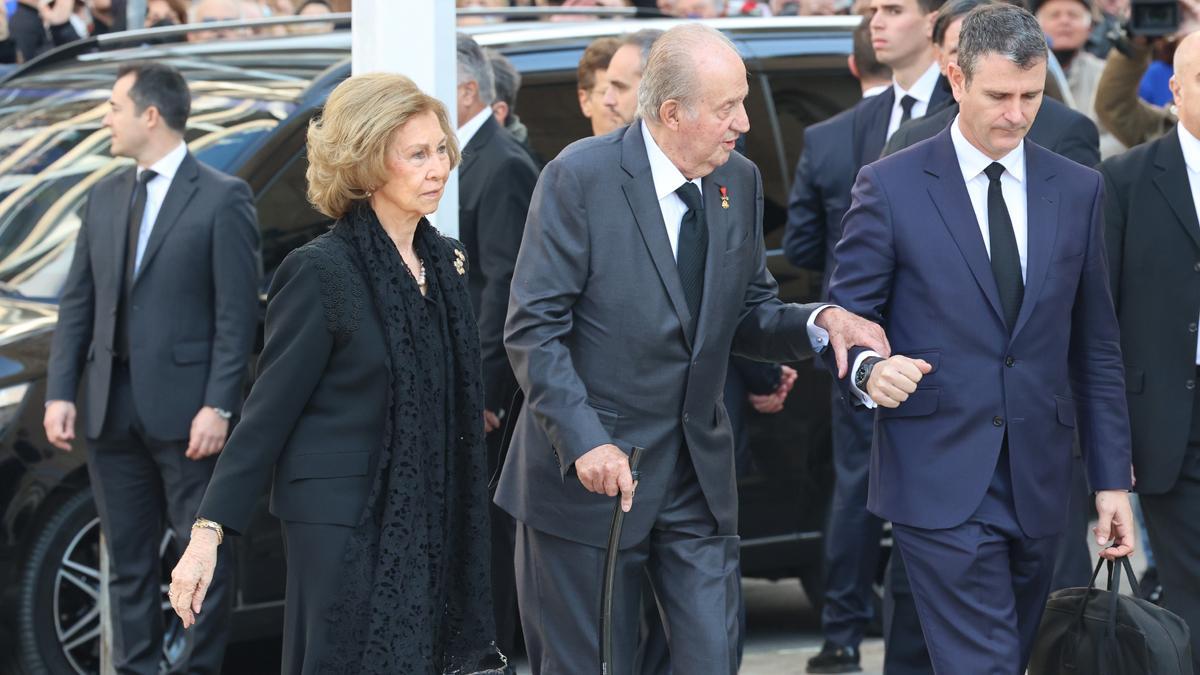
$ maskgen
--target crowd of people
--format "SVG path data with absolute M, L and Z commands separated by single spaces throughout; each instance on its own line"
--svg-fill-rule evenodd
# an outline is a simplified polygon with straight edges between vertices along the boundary
M 113 150 L 139 166 L 96 187 L 96 193 L 131 195 L 129 210 L 92 198 L 64 297 L 47 391 L 46 436 L 65 449 L 74 438 L 75 391 L 84 373 L 90 474 L 113 555 L 117 666 L 152 673 L 162 632 L 147 526 L 163 517 L 136 487 L 165 496 L 168 522 L 193 536 L 172 578 L 171 603 L 193 636 L 189 657 L 200 671 L 219 662 L 227 636 L 227 534 L 241 534 L 267 484 L 289 545 L 284 672 L 475 672 L 517 650 L 517 615 L 534 673 L 571 672 L 600 659 L 596 611 L 613 497 L 629 512 L 621 552 L 616 661 L 641 673 L 736 672 L 745 630 L 737 560 L 736 476 L 746 447 L 745 412 L 780 413 L 797 376 L 785 363 L 818 352 L 833 373 L 834 496 L 825 540 L 824 647 L 806 663 L 808 673 L 857 672 L 867 626 L 883 618 L 887 673 L 1024 672 L 1047 592 L 1087 583 L 1093 557 L 1082 535 L 1096 519 L 1095 540 L 1109 559 L 1132 553 L 1136 526 L 1128 491 L 1139 492 L 1156 598 L 1193 626 L 1193 654 L 1200 658 L 1200 557 L 1192 511 L 1200 500 L 1200 283 L 1200 38 L 1197 0 L 1181 0 L 1178 31 L 1162 39 L 1127 32 L 1127 1 L 1043 0 L 1027 8 L 996 0 L 725 1 L 504 0 L 500 6 L 634 7 L 678 17 L 861 13 L 848 68 L 861 83 L 861 102 L 806 130 L 790 196 L 783 246 L 790 263 L 824 274 L 821 303 L 783 305 L 765 265 L 757 169 L 735 151 L 747 131 L 745 66 L 722 34 L 697 24 L 596 39 L 578 61 L 578 104 L 594 135 L 555 158 L 538 157 L 517 111 L 521 75 L 504 56 L 458 35 L 457 130 L 443 107 L 402 76 L 356 76 L 338 87 L 308 134 L 308 199 L 337 226 L 289 256 L 273 277 L 257 379 L 243 407 L 236 389 L 251 347 L 253 283 L 260 266 L 248 187 L 197 165 L 181 142 L 189 98 L 179 73 L 160 65 L 123 70 L 112 94 Z M 15 44 L 52 45 L 117 28 L 119 12 L 105 2 L 20 2 L 9 24 Z M 203 190 L 220 209 L 188 213 L 197 232 L 232 212 L 239 227 L 219 238 L 222 271 L 151 234 L 183 190 Z M 334 2 L 149 1 L 147 26 L 333 11 Z M 196 321 L 164 339 L 139 317 L 186 278 L 203 304 Z M 460 171 L 460 242 L 442 237 L 427 222 L 454 167 Z M 887 572 L 884 617 L 875 616 L 873 586 L 885 521 L 897 539 Z M 627 460 L 633 446 L 653 448 L 636 479 Z M 89 241 L 126 241 L 117 258 Z

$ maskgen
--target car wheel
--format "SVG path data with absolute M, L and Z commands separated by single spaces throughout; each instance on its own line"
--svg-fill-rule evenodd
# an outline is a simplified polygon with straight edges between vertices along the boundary
M 91 674 L 100 671 L 100 591 L 99 520 L 90 489 L 86 489 L 58 504 L 40 529 L 23 563 L 22 579 L 16 607 L 17 659 L 20 671 L 26 675 Z M 178 620 L 168 620 L 159 670 L 164 672 L 181 657 L 185 647 L 185 636 Z M 159 547 L 166 580 L 174 563 L 174 532 L 168 529 Z M 166 597 L 167 584 L 162 584 L 163 610 L 165 618 L 175 617 Z

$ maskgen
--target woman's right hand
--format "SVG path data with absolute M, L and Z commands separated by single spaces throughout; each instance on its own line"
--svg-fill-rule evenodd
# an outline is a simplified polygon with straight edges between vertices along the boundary
M 216 563 L 219 540 L 217 533 L 209 529 L 197 528 L 192 530 L 190 543 L 172 572 L 170 589 L 168 594 L 172 607 L 181 619 L 185 630 L 195 624 L 197 615 L 201 610 L 204 599 L 211 583 Z

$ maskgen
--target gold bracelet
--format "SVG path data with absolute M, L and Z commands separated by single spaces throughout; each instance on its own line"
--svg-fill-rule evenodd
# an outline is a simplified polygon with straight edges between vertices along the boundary
M 218 545 L 223 544 L 224 532 L 222 525 L 214 521 L 204 518 L 197 518 L 192 527 L 193 530 L 198 529 L 206 529 L 214 531 L 218 537 Z

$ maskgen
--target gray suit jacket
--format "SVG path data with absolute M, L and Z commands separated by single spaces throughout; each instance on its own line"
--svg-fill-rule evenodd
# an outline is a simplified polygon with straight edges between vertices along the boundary
M 131 379 L 137 411 L 149 435 L 159 440 L 187 440 L 194 415 L 205 405 L 236 411 L 239 406 L 258 319 L 257 287 L 261 274 L 258 229 L 252 194 L 246 183 L 201 164 L 189 152 L 173 178 L 150 235 L 128 307 Z M 75 400 L 82 374 L 88 377 L 81 413 L 88 438 L 97 438 L 103 429 L 114 362 L 114 342 L 118 304 L 121 300 L 130 207 L 136 172 L 132 167 L 101 180 L 91 191 L 61 302 L 48 371 L 47 400 Z
M 612 442 L 627 452 L 635 445 L 645 448 L 635 503 L 624 524 L 622 547 L 646 538 L 673 478 L 678 451 L 687 447 L 720 536 L 737 534 L 737 502 L 732 433 L 722 398 L 730 351 L 758 360 L 793 361 L 811 352 L 806 323 L 815 306 L 788 305 L 777 299 L 777 286 L 766 267 L 762 230 L 763 188 L 757 167 L 737 153 L 702 182 L 709 239 L 704 288 L 694 342 L 684 328 L 692 323 L 655 192 L 640 123 L 625 129 L 572 144 L 544 169 L 535 191 L 512 284 L 504 342 L 526 398 L 496 492 L 496 504 L 530 527 L 565 539 L 604 547 L 614 500 L 587 491 L 574 474 L 573 462 L 596 446 Z M 726 187 L 730 208 L 722 208 L 720 187 Z

